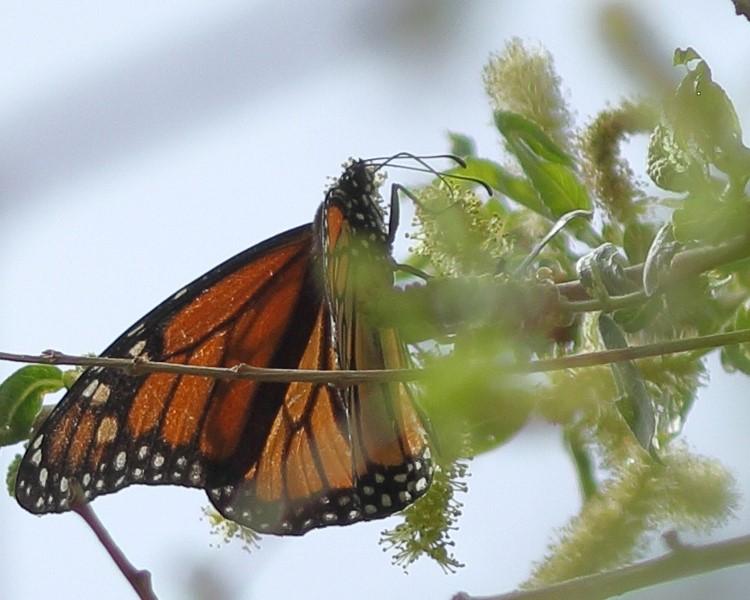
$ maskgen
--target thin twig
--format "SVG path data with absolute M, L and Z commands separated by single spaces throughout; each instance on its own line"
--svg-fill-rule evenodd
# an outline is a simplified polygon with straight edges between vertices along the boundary
M 561 598 L 574 598 L 578 600 L 600 600 L 639 589 L 670 581 L 750 562 L 750 536 L 743 536 L 721 542 L 698 546 L 680 544 L 674 546 L 672 551 L 660 557 L 638 563 L 619 569 L 578 578 L 532 590 L 521 590 L 493 596 L 473 596 L 463 593 L 456 594 L 453 600 L 557 600 Z
M 301 382 L 324 383 L 343 387 L 363 383 L 398 381 L 412 381 L 429 378 L 431 369 L 324 370 L 287 369 L 265 368 L 242 364 L 228 368 L 178 364 L 135 359 L 67 355 L 56 351 L 47 351 L 39 355 L 20 354 L 0 352 L 0 360 L 15 362 L 92 367 L 96 366 L 120 369 L 134 376 L 148 373 L 161 372 L 229 380 L 245 379 L 270 382 Z M 750 342 L 750 328 L 737 331 L 662 342 L 640 346 L 586 353 L 551 359 L 539 359 L 526 364 L 498 365 L 498 370 L 509 373 L 537 373 L 609 364 L 624 361 L 641 359 L 676 353 L 710 349 L 735 344 Z
M 72 510 L 78 514 L 86 523 L 94 533 L 113 561 L 138 595 L 141 600 L 158 600 L 151 584 L 151 575 L 149 571 L 137 569 L 126 557 L 114 541 L 93 510 L 88 502 L 82 501 L 72 503 Z

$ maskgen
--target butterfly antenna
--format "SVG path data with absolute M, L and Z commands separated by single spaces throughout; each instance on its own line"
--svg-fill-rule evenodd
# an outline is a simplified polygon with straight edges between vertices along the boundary
M 514 271 L 514 275 L 518 275 L 522 274 L 550 241 L 573 220 L 577 218 L 582 218 L 591 219 L 593 216 L 593 212 L 584 210 L 574 210 L 565 214 L 558 219 L 547 234 L 544 237 L 532 250 L 529 254 Z
M 399 159 L 410 159 L 420 163 L 429 170 L 435 171 L 430 165 L 425 162 L 428 160 L 435 160 L 444 159 L 452 161 L 462 168 L 466 168 L 466 163 L 464 159 L 454 154 L 446 153 L 447 154 L 424 155 L 418 155 L 408 152 L 400 152 L 390 156 L 368 158 L 365 162 L 383 162 L 377 167 L 379 169 Z
M 493 191 L 489 184 L 478 178 L 471 176 L 439 171 L 425 161 L 429 160 L 444 159 L 453 161 L 459 168 L 466 168 L 467 164 L 464 159 L 454 154 L 417 155 L 407 152 L 401 152 L 388 157 L 377 157 L 368 159 L 364 162 L 373 163 L 380 162 L 376 168 L 376 171 L 381 169 L 388 165 L 406 170 L 410 170 L 416 172 L 424 172 L 432 174 L 437 177 L 446 184 L 448 178 L 470 182 L 479 185 L 487 192 L 488 196 L 493 196 Z M 418 163 L 421 167 L 410 165 L 393 164 L 393 162 L 400 159 L 411 159 Z

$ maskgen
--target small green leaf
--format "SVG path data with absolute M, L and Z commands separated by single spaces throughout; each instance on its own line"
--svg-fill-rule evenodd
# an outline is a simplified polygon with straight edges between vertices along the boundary
M 674 212 L 672 217 L 675 239 L 681 242 L 687 242 L 697 240 L 706 242 L 719 243 L 735 236 L 744 234 L 750 224 L 750 206 L 744 202 L 724 202 L 701 195 L 691 195 L 685 201 L 682 207 Z
M 536 191 L 529 181 L 524 178 L 514 175 L 495 162 L 486 159 L 468 158 L 466 162 L 466 168 L 454 171 L 458 174 L 479 179 L 485 182 L 493 189 L 524 206 L 540 214 L 547 216 L 548 212 L 542 203 Z
M 596 476 L 595 461 L 588 446 L 579 428 L 570 426 L 564 429 L 564 441 L 567 449 L 573 461 L 578 477 L 579 486 L 584 500 L 587 500 L 595 496 L 598 492 L 598 484 Z
M 6 483 L 7 489 L 9 496 L 14 497 L 18 470 L 21 462 L 22 456 L 21 454 L 17 454 L 8 466 L 8 470 L 6 476 Z
M 5 380 L 0 386 L 0 445 L 10 445 L 28 438 L 31 428 L 38 413 L 41 408 L 43 395 L 58 391 L 64 387 L 63 372 L 56 367 L 48 365 L 29 365 L 18 370 Z
M 617 407 L 641 446 L 651 453 L 656 426 L 655 410 L 644 380 L 639 370 L 632 361 L 622 361 L 610 365 L 620 398 L 617 403 Z M 600 314 L 599 319 L 599 331 L 603 342 L 607 349 L 619 349 L 628 347 L 627 341 L 624 334 L 614 320 L 606 314 Z
M 674 130 L 676 138 L 685 148 L 692 145 L 700 151 L 706 160 L 731 177 L 746 182 L 750 168 L 750 150 L 742 144 L 742 134 L 740 122 L 731 100 L 722 87 L 713 81 L 710 66 L 693 51 L 687 50 L 691 61 L 698 60 L 693 68 L 688 68 L 688 72 L 680 83 L 667 111 L 667 116 Z
M 465 158 L 466 157 L 476 157 L 476 146 L 474 140 L 470 137 L 463 134 L 452 132 L 448 132 L 448 135 L 450 143 L 450 152 L 455 155 Z
M 675 50 L 673 57 L 673 66 L 685 65 L 694 60 L 701 58 L 699 54 L 691 47 L 687 47 L 689 48 L 683 49 L 679 48 Z
M 530 148 L 520 141 L 514 140 L 508 140 L 509 149 L 514 153 L 524 172 L 531 181 L 547 210 L 548 215 L 557 218 L 570 211 L 580 209 L 591 210 L 591 202 L 586 189 L 569 167 L 559 163 L 548 161 L 532 152 Z
M 508 140 L 520 140 L 536 155 L 546 161 L 571 168 L 574 164 L 572 158 L 533 121 L 517 113 L 508 111 L 495 111 L 494 116 L 495 124 L 502 135 Z

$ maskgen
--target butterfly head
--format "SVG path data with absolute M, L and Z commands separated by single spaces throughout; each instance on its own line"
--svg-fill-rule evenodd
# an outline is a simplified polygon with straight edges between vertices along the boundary
M 355 232 L 369 236 L 374 235 L 384 241 L 387 235 L 383 206 L 383 200 L 379 191 L 384 178 L 377 164 L 362 159 L 353 159 L 346 163 L 343 173 L 334 182 L 328 190 L 324 204 L 327 209 L 334 208 L 341 212 L 342 218 L 348 222 Z

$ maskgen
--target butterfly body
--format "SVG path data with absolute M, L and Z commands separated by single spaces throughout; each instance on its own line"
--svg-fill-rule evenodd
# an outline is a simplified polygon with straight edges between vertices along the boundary
M 314 528 L 381 518 L 404 508 L 424 493 L 430 484 L 432 469 L 424 425 L 414 407 L 412 390 L 405 382 L 371 383 L 345 387 L 300 382 L 276 383 L 157 373 L 133 376 L 114 369 L 94 367 L 83 373 L 32 439 L 19 468 L 16 497 L 22 506 L 33 513 L 69 511 L 74 484 L 87 500 L 132 484 L 170 484 L 205 489 L 212 503 L 225 517 L 263 533 L 300 535 Z M 401 368 L 409 365 L 408 353 L 395 330 L 370 323 L 359 309 L 366 296 L 393 286 L 391 236 L 380 207 L 375 167 L 363 161 L 353 161 L 329 190 L 312 225 L 304 225 L 274 237 L 226 261 L 169 298 L 120 336 L 101 356 L 142 358 L 191 365 L 232 367 L 241 364 L 280 368 L 325 370 Z

